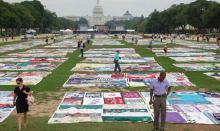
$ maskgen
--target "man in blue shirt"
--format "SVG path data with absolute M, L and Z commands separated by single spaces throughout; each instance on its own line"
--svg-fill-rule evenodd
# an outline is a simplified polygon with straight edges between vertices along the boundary
M 118 68 L 119 73 L 121 73 L 121 70 L 119 62 L 120 57 L 119 54 L 120 53 L 119 50 L 117 50 L 114 56 L 114 60 L 115 66 L 114 71 L 116 74 Z
M 165 80 L 166 76 L 166 74 L 165 72 L 161 72 L 158 78 L 153 80 L 150 85 L 150 101 L 149 103 L 150 105 L 153 104 L 154 110 L 154 131 L 159 129 L 159 115 L 161 118 L 161 124 L 160 131 L 164 131 L 165 124 L 166 118 L 166 101 L 167 97 L 169 94 L 171 90 L 171 88 L 167 80 Z

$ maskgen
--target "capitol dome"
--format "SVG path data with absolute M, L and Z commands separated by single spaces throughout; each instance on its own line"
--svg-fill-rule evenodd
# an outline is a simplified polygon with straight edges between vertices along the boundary
M 98 1 L 96 6 L 94 7 L 93 12 L 93 16 L 103 16 L 104 15 L 102 6 L 99 5 L 99 1 Z
M 126 11 L 124 15 L 123 16 L 129 19 L 133 18 L 133 17 L 129 11 Z
M 93 15 L 104 15 L 102 6 L 96 5 L 93 10 Z

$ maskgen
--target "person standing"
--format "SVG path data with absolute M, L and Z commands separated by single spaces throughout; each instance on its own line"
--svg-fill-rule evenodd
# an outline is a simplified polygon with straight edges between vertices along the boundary
M 166 72 L 161 72 L 158 78 L 153 80 L 150 85 L 150 99 L 149 104 L 152 105 L 153 103 L 154 113 L 154 127 L 153 131 L 160 129 L 160 131 L 164 131 L 165 124 L 166 118 L 166 101 L 167 97 L 169 94 L 171 90 L 171 88 L 168 82 L 165 78 L 166 78 Z M 159 117 L 161 117 L 161 121 L 160 128 L 159 127 Z
M 152 51 L 152 49 L 153 39 L 151 39 L 149 43 L 149 46 L 148 46 L 151 51 Z
M 86 41 L 87 45 L 90 44 L 90 39 L 91 38 L 87 37 L 87 43 Z
M 125 39 L 125 35 L 122 35 L 123 42 Z
M 134 44 L 134 37 L 132 37 L 132 44 Z
M 135 39 L 135 43 L 137 46 L 138 42 L 138 38 Z
M 206 37 L 206 42 L 207 40 L 208 44 L 210 39 L 208 35 L 204 36 Z
M 199 42 L 200 37 L 201 36 L 197 35 L 197 42 Z
M 84 53 L 85 43 L 84 44 L 81 40 L 78 45 L 79 47 L 78 48 L 80 49 L 81 57 L 84 57 Z
M 121 71 L 121 70 L 119 62 L 120 57 L 119 54 L 120 53 L 119 50 L 117 50 L 114 56 L 114 60 L 115 66 L 114 71 L 116 74 L 118 68 L 119 73 L 120 75 Z
M 23 79 L 21 78 L 17 78 L 16 81 L 17 86 L 15 87 L 14 92 L 14 102 L 13 100 L 15 107 L 16 105 L 17 115 L 18 129 L 16 130 L 20 131 L 21 129 L 21 114 L 24 114 L 24 128 L 27 128 L 27 113 L 29 110 L 28 102 L 27 99 L 28 95 L 30 95 L 33 93 L 29 90 L 31 89 L 23 84 Z
M 53 38 L 53 43 L 56 43 L 56 37 Z
M 163 35 L 161 33 L 160 38 L 161 44 L 163 41 Z
M 45 41 L 47 45 L 49 42 L 49 38 L 47 37 Z
M 168 51 L 168 48 L 166 43 L 164 47 L 164 51 L 165 57 Z
M 218 36 L 216 42 L 217 40 L 217 45 L 219 48 L 220 51 L 220 36 Z
M 171 44 L 174 44 L 174 39 L 172 35 L 170 37 Z

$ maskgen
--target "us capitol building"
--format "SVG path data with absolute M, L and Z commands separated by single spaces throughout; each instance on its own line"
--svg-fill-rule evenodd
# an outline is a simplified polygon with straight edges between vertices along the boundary
M 125 20 L 129 20 L 133 19 L 133 17 L 130 13 L 129 11 L 126 11 L 124 15 L 122 16 L 115 16 L 113 17 L 109 15 L 107 16 L 104 15 L 103 9 L 99 2 L 99 0 L 97 0 L 97 3 L 93 9 L 93 14 L 92 16 L 86 15 L 88 16 L 68 16 L 64 18 L 74 21 L 79 21 L 81 17 L 82 18 L 85 18 L 88 22 L 90 27 L 97 25 L 103 25 L 107 22 L 112 20 L 119 21 Z

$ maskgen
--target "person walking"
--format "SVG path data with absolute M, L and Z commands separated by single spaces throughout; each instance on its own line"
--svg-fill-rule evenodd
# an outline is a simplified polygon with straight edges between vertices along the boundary
M 21 78 L 17 78 L 16 81 L 17 86 L 15 87 L 14 92 L 14 102 L 13 100 L 15 107 L 16 105 L 17 115 L 17 120 L 18 126 L 17 131 L 20 131 L 21 129 L 21 122 L 22 124 L 21 118 L 21 114 L 24 114 L 24 128 L 27 128 L 27 113 L 29 110 L 28 102 L 27 99 L 28 95 L 30 95 L 33 93 L 29 90 L 31 89 L 23 84 L 23 79 Z
M 158 78 L 153 80 L 150 85 L 150 99 L 149 104 L 152 105 L 153 103 L 154 113 L 154 127 L 153 131 L 160 129 L 161 130 L 159 131 L 164 131 L 165 124 L 166 118 L 166 101 L 167 97 L 169 94 L 171 90 L 171 88 L 167 80 L 166 79 L 166 72 L 161 72 Z M 161 122 L 160 124 L 159 122 L 159 117 L 161 117 Z M 160 125 L 160 128 L 159 127 L 159 123 Z
M 121 71 L 121 70 L 119 62 L 120 57 L 119 54 L 120 54 L 119 50 L 117 50 L 114 57 L 115 68 L 114 69 L 115 75 L 117 72 L 117 68 L 119 72 L 120 75 Z

